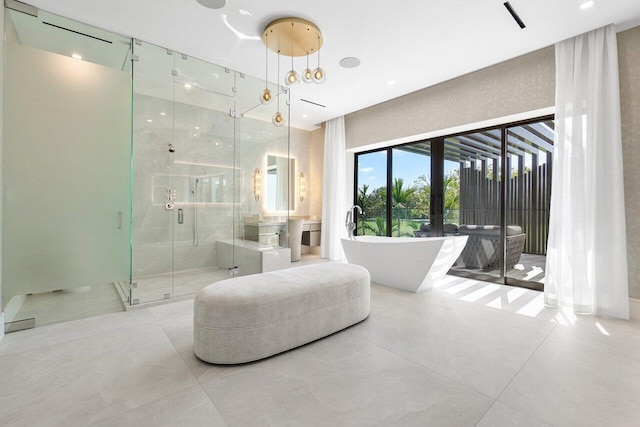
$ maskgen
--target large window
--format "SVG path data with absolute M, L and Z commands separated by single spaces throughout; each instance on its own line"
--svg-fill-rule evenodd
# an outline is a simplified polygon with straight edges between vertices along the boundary
M 510 124 L 391 147 L 356 155 L 357 170 L 355 202 L 366 212 L 358 221 L 357 234 L 369 234 L 398 237 L 433 237 L 447 235 L 469 235 L 468 243 L 462 255 L 449 273 L 541 289 L 543 282 L 548 231 L 554 125 L 552 116 L 540 119 Z
M 430 142 L 421 142 L 392 149 L 392 180 L 391 185 L 392 207 L 392 225 L 391 236 L 413 237 L 420 232 L 420 227 L 429 224 L 430 218 L 431 172 L 431 165 Z
M 388 218 L 387 207 L 387 182 L 388 178 L 387 173 L 387 150 L 369 153 L 358 154 L 356 164 L 357 170 L 357 193 L 355 199 L 355 203 L 359 205 L 363 210 L 363 214 L 358 218 L 356 234 L 361 235 L 370 235 L 387 236 L 387 222 Z

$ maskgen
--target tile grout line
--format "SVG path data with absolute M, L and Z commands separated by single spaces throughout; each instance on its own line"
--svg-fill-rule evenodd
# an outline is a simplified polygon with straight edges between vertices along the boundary
M 394 355 L 408 362 L 426 370 L 431 373 L 440 377 L 448 380 L 460 386 L 479 394 L 492 400 L 497 400 L 487 395 L 483 392 L 479 391 L 472 387 L 468 385 L 462 383 L 457 380 L 450 377 L 434 370 L 416 361 L 410 359 L 403 355 L 397 353 L 390 349 L 371 341 L 363 337 L 359 338 L 370 344 L 378 348 Z
M 506 390 L 510 385 L 516 378 L 533 357 L 541 347 L 549 338 L 549 337 L 558 325 L 559 324 L 555 323 L 552 329 L 548 332 L 544 338 L 536 348 L 518 370 L 496 398 L 497 403 Z M 538 417 L 521 410 L 522 409 L 515 408 L 503 402 L 499 402 L 513 409 L 523 413 L 533 418 L 546 424 L 548 424 L 547 422 L 538 418 Z
M 227 426 L 231 425 L 223 413 L 218 407 L 212 397 L 203 386 L 202 383 L 198 382 L 198 384 L 203 391 L 214 406 L 220 415 L 223 419 Z

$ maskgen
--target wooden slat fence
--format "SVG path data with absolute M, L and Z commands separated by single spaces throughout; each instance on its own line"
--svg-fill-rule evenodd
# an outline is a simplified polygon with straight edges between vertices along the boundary
M 507 190 L 506 211 L 508 225 L 520 225 L 527 236 L 524 249 L 524 253 L 546 255 L 548 233 L 551 180 L 551 163 L 538 164 L 537 156 L 533 156 L 531 170 L 523 171 L 523 161 L 519 162 L 519 169 L 515 175 L 509 178 Z M 460 163 L 460 224 L 500 225 L 500 202 L 501 198 L 499 180 L 487 173 L 487 159 L 477 163 L 472 161 L 470 166 L 464 163 Z M 497 161 L 493 160 L 492 171 L 499 170 Z M 507 161 L 507 171 L 512 169 Z

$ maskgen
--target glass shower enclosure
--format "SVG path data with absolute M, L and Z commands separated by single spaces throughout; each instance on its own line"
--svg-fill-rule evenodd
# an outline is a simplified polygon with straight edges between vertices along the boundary
M 133 305 L 190 295 L 211 283 L 238 275 L 249 274 L 256 269 L 247 258 L 253 251 L 238 250 L 249 243 L 244 239 L 245 221 L 252 222 L 262 218 L 264 198 L 261 194 L 262 180 L 267 174 L 267 157 L 274 155 L 289 157 L 289 126 L 277 127 L 270 122 L 277 105 L 261 105 L 259 96 L 264 87 L 264 81 L 176 52 L 137 40 L 133 44 L 133 76 L 132 237 L 131 284 L 121 284 L 129 304 Z M 288 118 L 288 93 L 280 92 L 282 113 Z M 282 88 L 270 84 L 273 94 Z M 288 213 L 286 209 L 282 214 L 285 224 Z

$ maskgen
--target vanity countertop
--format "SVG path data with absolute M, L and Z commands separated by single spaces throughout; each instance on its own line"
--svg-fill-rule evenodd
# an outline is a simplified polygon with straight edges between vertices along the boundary
M 284 225 L 287 221 L 262 221 L 258 222 L 252 223 L 248 222 L 244 224 L 247 226 L 280 226 Z M 304 220 L 303 223 L 306 224 L 320 224 L 323 222 L 320 220 Z

